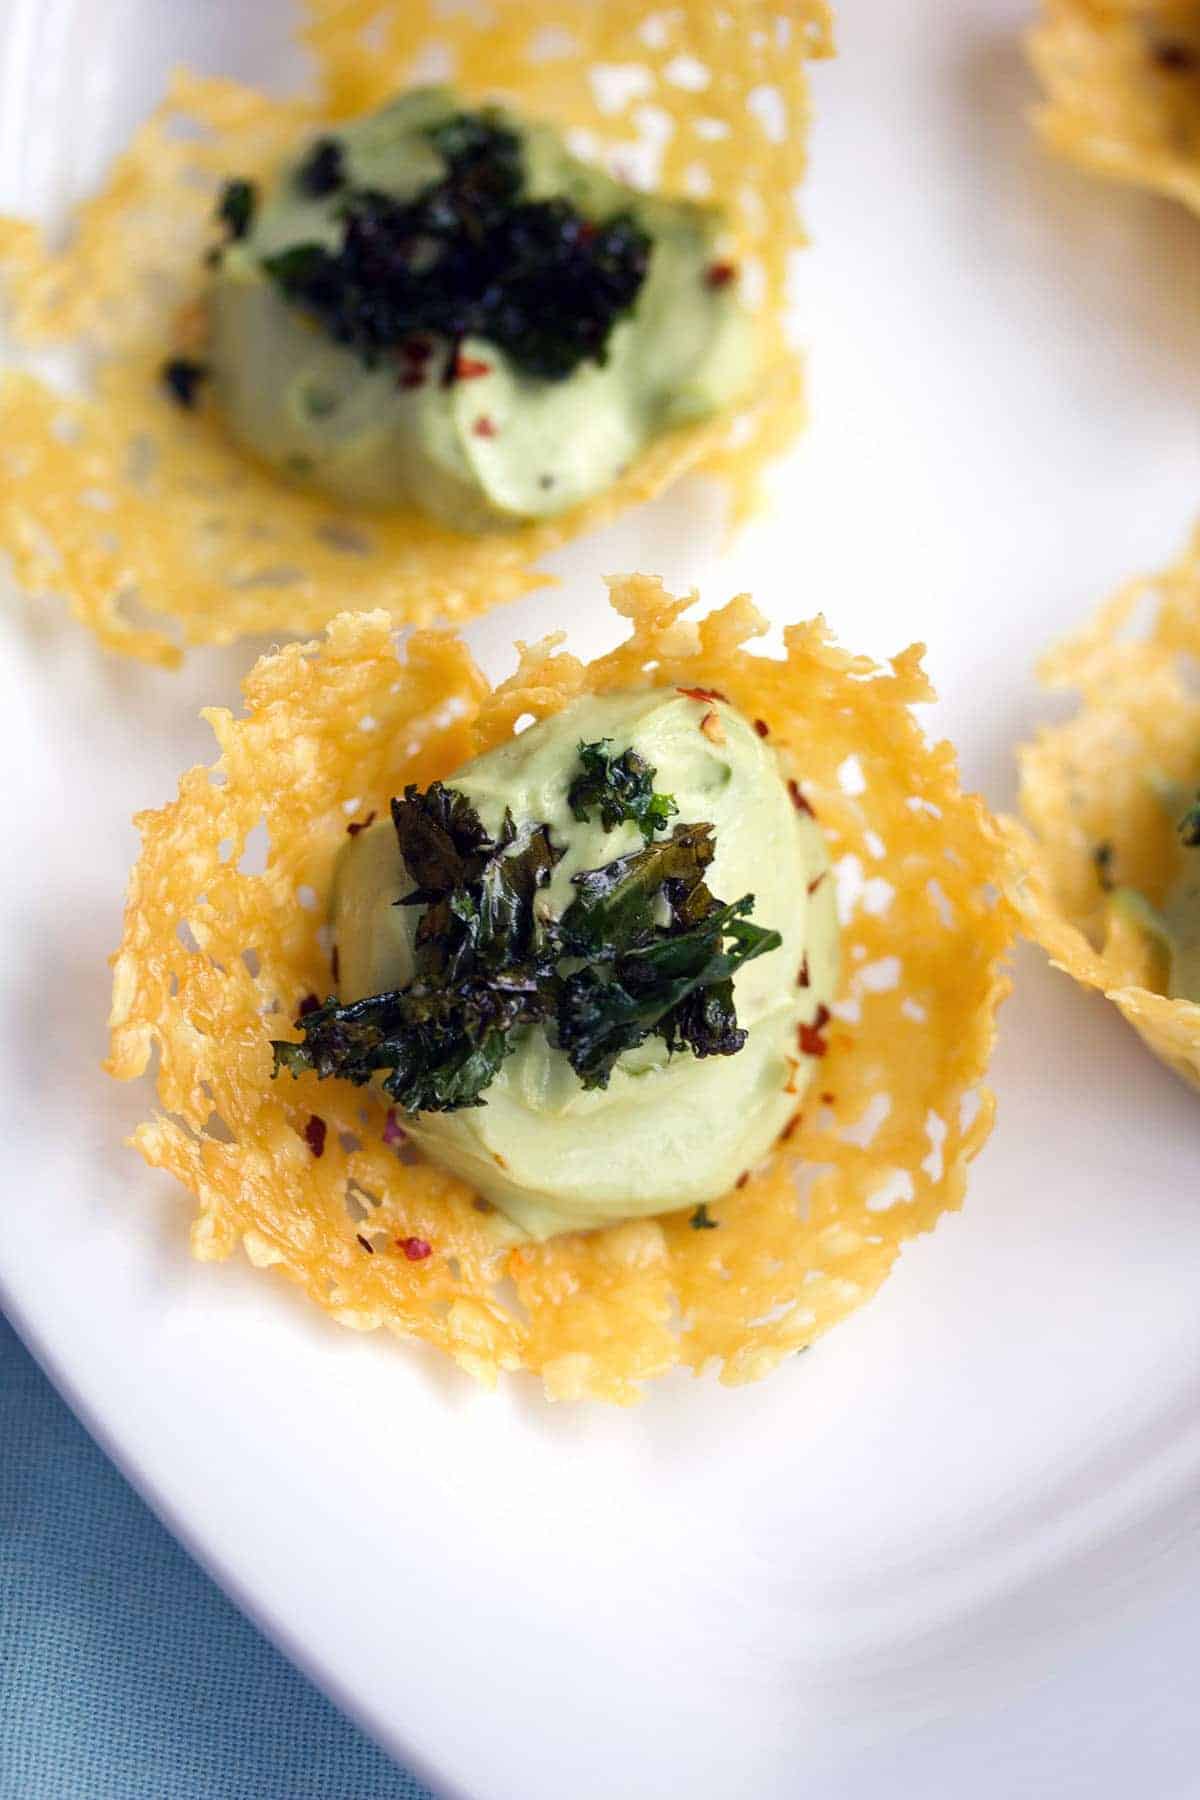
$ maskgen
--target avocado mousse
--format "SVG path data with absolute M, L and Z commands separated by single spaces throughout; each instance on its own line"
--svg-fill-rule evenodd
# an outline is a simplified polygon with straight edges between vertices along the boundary
M 214 252 L 207 361 L 174 358 L 162 371 L 174 398 L 190 406 L 203 379 L 235 440 L 290 478 L 359 508 L 416 507 L 452 529 L 476 533 L 555 515 L 607 489 L 656 434 L 705 418 L 744 394 L 753 375 L 754 335 L 717 209 L 640 192 L 570 154 L 556 130 L 493 106 L 469 110 L 449 88 L 422 88 L 313 140 L 267 191 L 243 180 L 227 183 L 217 208 L 226 239 Z
M 296 1019 L 304 1040 L 275 1043 L 276 1069 L 383 1081 L 413 1142 L 536 1239 L 688 1207 L 703 1226 L 706 1204 L 728 1193 L 789 1124 L 821 1054 L 839 972 L 836 900 L 824 838 L 795 781 L 786 781 L 764 734 L 714 691 L 650 689 L 585 697 L 462 767 L 450 780 L 392 799 L 392 817 L 354 829 L 338 859 L 331 902 L 339 992 Z
M 1154 784 L 1166 808 L 1172 813 L 1184 857 L 1181 871 L 1168 890 L 1161 907 L 1155 907 L 1140 891 L 1131 887 L 1117 887 L 1112 899 L 1121 913 L 1150 939 L 1165 965 L 1165 992 L 1172 998 L 1200 1002 L 1200 795 L 1180 814 L 1180 795 L 1178 785 L 1159 781 Z

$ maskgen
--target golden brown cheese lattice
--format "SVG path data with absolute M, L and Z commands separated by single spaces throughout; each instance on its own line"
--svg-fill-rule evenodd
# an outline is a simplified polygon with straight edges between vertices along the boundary
M 1158 905 L 1180 871 L 1184 853 L 1151 780 L 1159 775 L 1193 788 L 1200 785 L 1200 706 L 1188 662 L 1200 655 L 1200 533 L 1179 563 L 1159 577 L 1130 583 L 1080 632 L 1052 650 L 1040 669 L 1049 686 L 1079 690 L 1083 706 L 1067 723 L 1044 730 L 1019 752 L 1021 807 L 1029 829 L 1010 823 L 1007 834 L 1027 874 L 1016 896 L 1027 929 L 1063 970 L 1111 999 L 1155 1053 L 1186 1079 L 1200 1086 L 1200 1005 L 1164 994 L 1164 972 L 1145 936 L 1109 902 L 1111 885 L 1133 886 Z
M 1150 187 L 1200 210 L 1200 7 L 1195 0 L 1044 0 L 1042 21 L 1029 37 L 1030 56 L 1047 98 L 1037 117 L 1040 134 L 1056 151 L 1097 172 Z
M 221 758 L 184 775 L 176 802 L 139 820 L 144 837 L 115 968 L 111 1071 L 122 1079 L 140 1075 L 157 1047 L 160 1112 L 134 1139 L 149 1163 L 176 1173 L 200 1202 L 191 1242 L 199 1257 L 224 1258 L 241 1242 L 254 1263 L 278 1268 L 343 1323 L 425 1337 L 481 1378 L 523 1367 L 538 1372 L 551 1396 L 636 1400 L 641 1382 L 681 1362 L 698 1371 L 715 1358 L 727 1383 L 755 1379 L 875 1292 L 905 1241 L 962 1201 L 967 1165 L 990 1131 L 993 1100 L 982 1087 L 1013 916 L 997 893 L 1004 852 L 981 802 L 960 792 L 952 748 L 926 743 L 909 708 L 932 697 L 914 647 L 881 668 L 834 647 L 820 619 L 788 629 L 784 657 L 752 656 L 743 645 L 764 626 L 745 595 L 695 624 L 655 579 L 637 575 L 612 582 L 612 603 L 633 625 L 623 645 L 586 667 L 551 640 L 522 650 L 517 673 L 491 692 L 459 639 L 446 633 L 418 632 L 399 663 L 385 612 L 337 617 L 321 642 L 294 644 L 260 660 L 245 682 L 246 717 L 209 712 Z M 449 777 L 464 760 L 509 738 L 521 716 L 548 717 L 583 693 L 648 686 L 717 686 L 750 718 L 761 721 L 816 812 L 836 860 L 862 877 L 861 893 L 843 921 L 844 995 L 802 1122 L 740 1189 L 709 1208 L 718 1230 L 691 1229 L 687 1213 L 514 1248 L 464 1185 L 430 1163 L 405 1159 L 384 1141 L 386 1106 L 373 1092 L 308 1075 L 272 1081 L 269 1039 L 285 1032 L 303 997 L 331 986 L 322 910 L 348 819 L 384 809 L 403 784 Z M 271 849 L 263 873 L 238 868 L 248 834 L 265 818 Z M 410 1262 L 401 1245 L 413 1237 L 433 1247 L 428 1259 Z
M 727 481 L 737 513 L 748 506 L 761 467 L 801 422 L 801 374 L 784 325 L 788 257 L 802 240 L 797 211 L 807 124 L 806 57 L 829 52 L 825 0 L 741 0 L 725 8 L 690 0 L 653 13 L 637 0 L 510 0 L 452 9 L 428 0 L 309 0 L 309 39 L 320 77 L 317 101 L 277 101 L 227 81 L 177 75 L 168 98 L 117 162 L 104 191 L 80 210 L 72 243 L 54 254 L 29 224 L 0 220 L 0 269 L 6 269 L 19 340 L 85 342 L 101 357 L 93 400 L 64 399 L 30 376 L 11 376 L 0 389 L 0 540 L 27 589 L 65 591 L 74 610 L 109 646 L 166 666 L 179 662 L 178 643 L 225 643 L 251 631 L 317 630 L 345 607 L 347 594 L 406 623 L 465 617 L 547 581 L 537 565 L 548 551 L 698 468 Z M 290 488 L 227 441 L 211 409 L 183 412 L 166 397 L 159 375 L 164 358 L 203 328 L 200 304 L 216 186 L 231 174 L 264 177 L 315 122 L 367 111 L 436 68 L 472 96 L 495 96 L 585 135 L 582 147 L 597 155 L 661 142 L 661 189 L 713 199 L 727 208 L 749 299 L 758 295 L 764 377 L 748 404 L 656 440 L 606 494 L 552 521 L 472 539 L 456 535 L 414 512 L 348 517 L 328 501 Z

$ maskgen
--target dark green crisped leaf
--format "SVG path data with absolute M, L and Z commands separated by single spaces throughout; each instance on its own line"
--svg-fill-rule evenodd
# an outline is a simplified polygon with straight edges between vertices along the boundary
M 672 796 L 654 791 L 655 770 L 631 746 L 619 758 L 610 756 L 607 747 L 611 740 L 605 739 L 589 744 L 579 743 L 579 757 L 582 769 L 569 786 L 568 801 L 574 819 L 588 823 L 597 808 L 603 828 L 610 831 L 623 822 L 633 821 L 639 828 L 647 845 L 679 810 Z
M 700 1203 L 690 1216 L 689 1223 L 694 1230 L 711 1230 L 719 1227 L 719 1221 L 713 1220 L 709 1215 L 706 1203 Z
M 182 408 L 190 410 L 195 407 L 199 385 L 208 377 L 210 372 L 207 364 L 186 357 L 173 357 L 162 366 L 161 374 L 163 382 L 171 396 Z
M 360 1085 L 386 1069 L 385 1087 L 406 1112 L 451 1110 L 476 1104 L 516 1042 L 516 1028 L 543 1020 L 554 1001 L 556 946 L 533 909 L 536 895 L 547 883 L 559 855 L 543 825 L 514 826 L 509 816 L 493 841 L 467 797 L 436 782 L 423 792 L 410 785 L 391 808 L 401 856 L 417 887 L 396 903 L 425 907 L 415 937 L 415 974 L 409 987 L 340 1006 L 335 998 L 298 1019 L 304 1043 L 276 1042 L 275 1068 L 340 1075 Z
M 343 148 L 336 138 L 322 137 L 314 142 L 309 152 L 296 171 L 296 183 L 302 192 L 313 197 L 322 197 L 341 188 L 346 180 Z
M 1200 794 L 1179 822 L 1178 829 L 1180 840 L 1184 847 L 1191 848 L 1200 847 Z
M 457 345 L 466 336 L 482 337 L 501 346 L 526 373 L 546 379 L 564 379 L 587 357 L 603 361 L 612 326 L 633 306 L 648 268 L 651 240 L 630 215 L 621 213 L 603 222 L 589 220 L 566 198 L 524 199 L 525 176 L 520 140 L 491 108 L 450 118 L 427 134 L 446 165 L 443 176 L 403 202 L 376 190 L 344 188 L 344 165 L 327 154 L 317 169 L 311 155 L 300 171 L 301 180 L 337 178 L 345 194 L 339 206 L 343 237 L 337 250 L 306 242 L 264 259 L 263 266 L 288 299 L 316 316 L 336 341 L 354 348 L 369 364 L 428 332 Z M 460 366 L 453 355 L 446 366 L 451 380 Z M 424 375 L 415 368 L 408 384 L 418 386 Z
M 748 1035 L 737 1024 L 731 977 L 745 963 L 780 946 L 780 933 L 747 923 L 753 896 L 724 906 L 710 894 L 701 877 L 714 852 L 710 825 L 676 826 L 672 839 L 575 879 L 581 895 L 565 913 L 559 931 L 569 954 L 589 959 L 565 979 L 557 1010 L 558 1041 L 585 1087 L 605 1087 L 618 1058 L 654 1033 L 663 1037 L 671 1051 L 687 1046 L 697 1056 L 736 1054 Z M 669 910 L 669 924 L 659 924 L 653 917 L 663 902 Z
M 747 1038 L 736 1019 L 732 978 L 743 964 L 779 946 L 780 935 L 748 923 L 752 895 L 726 906 L 712 896 L 702 878 L 715 852 L 710 824 L 677 825 L 670 838 L 573 878 L 577 896 L 556 925 L 539 918 L 536 902 L 561 854 L 545 825 L 505 820 L 496 839 L 491 839 L 468 798 L 436 782 L 423 792 L 411 785 L 391 806 L 397 841 L 415 888 L 396 903 L 424 907 L 415 936 L 415 974 L 410 987 L 341 1005 L 334 997 L 296 1019 L 304 1041 L 274 1043 L 275 1069 L 341 1076 L 360 1084 L 386 1070 L 384 1085 L 406 1112 L 445 1111 L 478 1104 L 522 1028 L 542 1024 L 565 1054 L 585 1087 L 604 1087 L 619 1056 L 657 1032 L 671 1051 L 686 1047 L 698 1056 L 736 1054 Z
M 227 182 L 222 189 L 217 206 L 217 217 L 225 226 L 230 240 L 240 240 L 246 236 L 253 218 L 257 202 L 257 191 L 254 184 L 244 179 L 235 179 Z

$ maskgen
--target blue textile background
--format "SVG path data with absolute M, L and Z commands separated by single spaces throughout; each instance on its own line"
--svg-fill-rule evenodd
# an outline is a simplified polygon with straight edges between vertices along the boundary
M 427 1790 L 391 1762 L 265 1641 L 161 1526 L 64 1405 L 5 1320 L 0 1316 L 0 1800 L 431 1800 Z

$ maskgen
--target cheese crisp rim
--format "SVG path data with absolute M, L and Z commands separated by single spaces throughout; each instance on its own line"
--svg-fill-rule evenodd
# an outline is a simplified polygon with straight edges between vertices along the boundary
M 83 346 L 93 364 L 90 395 L 65 394 L 26 371 L 0 380 L 0 541 L 25 589 L 61 593 L 107 646 L 167 667 L 179 664 L 183 645 L 228 643 L 246 634 L 318 630 L 347 605 L 385 608 L 397 624 L 464 619 L 552 580 L 541 564 L 548 552 L 658 493 L 690 469 L 725 483 L 735 520 L 753 505 L 763 467 L 792 437 L 803 419 L 801 365 L 786 328 L 789 257 L 805 241 L 797 212 L 808 125 L 807 59 L 831 51 L 825 0 L 740 0 L 728 9 L 690 0 L 651 15 L 638 0 L 510 0 L 450 9 L 433 0 L 308 0 L 307 46 L 317 63 L 317 98 L 276 100 L 233 82 L 178 72 L 166 99 L 114 164 L 105 189 L 76 212 L 67 246 L 53 251 L 31 223 L 0 218 L 0 261 L 18 344 Z M 560 126 L 580 154 L 628 161 L 658 191 L 722 204 L 730 221 L 730 251 L 759 328 L 762 373 L 746 402 L 653 440 L 609 490 L 557 518 L 473 537 L 457 534 L 414 511 L 355 511 L 289 484 L 227 439 L 201 382 L 195 410 L 173 403 L 160 376 L 167 357 L 203 355 L 205 252 L 218 238 L 212 212 L 221 181 L 233 176 L 266 179 L 316 129 L 375 109 L 397 91 L 436 74 L 452 80 L 469 99 L 495 98 Z
M 177 1175 L 198 1200 L 191 1247 L 200 1258 L 224 1258 L 240 1244 L 254 1263 L 284 1273 L 344 1325 L 425 1338 L 487 1383 L 502 1370 L 532 1369 L 551 1397 L 636 1401 L 645 1382 L 679 1363 L 736 1384 L 762 1376 L 875 1293 L 905 1242 L 962 1202 L 967 1166 L 990 1132 L 994 1100 L 983 1084 L 1014 918 L 1001 889 L 1007 852 L 981 800 L 961 792 L 952 747 L 925 741 L 912 708 L 933 698 L 915 645 L 882 666 L 836 647 L 821 619 L 787 628 L 783 656 L 752 654 L 746 643 L 766 627 L 746 595 L 698 620 L 654 578 L 630 575 L 610 582 L 612 603 L 632 627 L 619 648 L 585 666 L 553 638 L 521 650 L 517 672 L 491 690 L 459 638 L 443 630 L 414 633 L 401 662 L 386 613 L 341 615 L 320 641 L 292 644 L 261 659 L 244 682 L 246 713 L 207 712 L 221 752 L 215 765 L 188 771 L 172 804 L 138 818 L 143 837 L 115 968 L 110 1071 L 124 1080 L 143 1074 L 156 1051 L 159 1112 L 133 1138 L 148 1163 Z M 844 983 L 805 1102 L 768 1159 L 707 1211 L 716 1229 L 694 1229 L 687 1212 L 534 1243 L 513 1242 L 510 1228 L 452 1175 L 416 1157 L 381 1095 L 334 1080 L 272 1075 L 271 1038 L 285 1034 L 305 997 L 332 986 L 324 903 L 340 843 L 408 781 L 424 785 L 587 693 L 649 687 L 718 689 L 775 745 L 799 806 L 812 807 L 829 844 L 841 900 Z M 251 832 L 265 820 L 270 846 L 265 868 L 240 868 Z
M 1064 723 L 1044 728 L 1018 752 L 1022 822 L 1002 822 L 1019 874 L 1011 893 L 1027 933 L 1046 950 L 1056 966 L 1111 1001 L 1154 1053 L 1186 1081 L 1200 1086 L 1200 1004 L 1163 993 L 1163 971 L 1147 937 L 1111 900 L 1114 888 L 1131 886 L 1158 905 L 1183 867 L 1184 854 L 1158 790 L 1164 779 L 1186 788 L 1200 787 L 1200 706 L 1193 673 L 1200 650 L 1200 530 L 1178 561 L 1157 575 L 1128 582 L 1083 628 L 1047 652 L 1038 670 L 1046 686 L 1078 692 L 1080 709 Z

